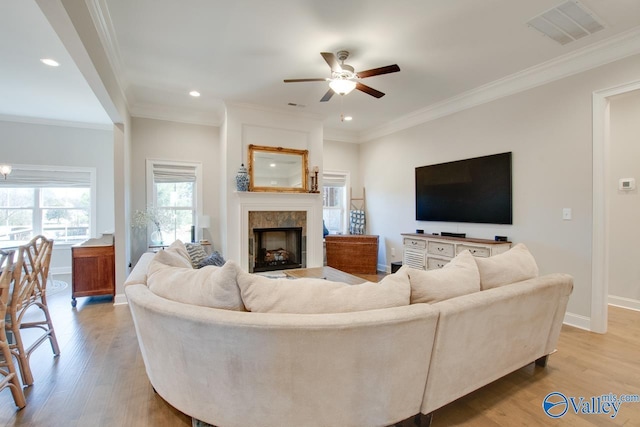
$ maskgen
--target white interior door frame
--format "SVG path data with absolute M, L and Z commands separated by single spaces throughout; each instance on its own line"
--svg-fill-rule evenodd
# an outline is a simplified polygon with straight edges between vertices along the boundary
M 614 96 L 640 89 L 640 80 L 622 85 L 593 92 L 593 107 L 592 111 L 593 117 L 593 198 L 592 261 L 592 289 L 590 330 L 599 333 L 606 333 L 608 317 L 607 307 L 608 303 L 609 243 L 608 223 L 609 213 L 609 196 L 606 185 L 609 167 L 610 139 L 610 98 Z

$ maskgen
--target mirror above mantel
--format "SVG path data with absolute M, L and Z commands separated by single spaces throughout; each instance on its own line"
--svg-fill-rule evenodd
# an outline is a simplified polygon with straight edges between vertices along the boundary
M 308 150 L 300 150 L 280 147 L 260 146 L 250 144 L 248 148 L 249 191 L 262 192 L 278 192 L 305 193 L 309 191 L 308 184 Z

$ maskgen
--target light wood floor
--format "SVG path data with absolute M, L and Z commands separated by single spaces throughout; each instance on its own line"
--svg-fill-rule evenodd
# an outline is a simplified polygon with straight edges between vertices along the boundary
M 76 310 L 70 307 L 70 289 L 51 296 L 49 300 L 61 350 L 59 358 L 53 358 L 50 346 L 45 343 L 34 352 L 31 362 L 36 384 L 25 389 L 27 407 L 20 411 L 14 406 L 10 391 L 6 389 L 0 393 L 0 426 L 191 426 L 190 418 L 175 410 L 154 393 L 147 379 L 136 339 L 128 306 L 113 306 L 110 300 L 79 298 Z M 569 396 L 588 398 L 610 393 L 640 394 L 640 313 L 611 307 L 609 333 L 600 335 L 566 326 L 562 330 L 557 353 L 551 356 L 546 369 L 529 365 L 435 412 L 432 427 L 457 426 L 491 427 L 506 426 L 640 426 L 640 403 L 624 403 L 615 419 L 602 415 L 576 415 L 569 411 L 561 420 L 552 420 L 542 412 L 542 401 L 548 393 L 557 391 Z

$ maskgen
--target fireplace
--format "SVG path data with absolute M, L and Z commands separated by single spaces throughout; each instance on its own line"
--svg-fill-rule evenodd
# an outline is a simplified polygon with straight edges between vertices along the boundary
M 255 247 L 253 251 L 254 255 L 253 272 L 260 272 L 289 269 L 298 268 L 302 268 L 302 227 L 273 227 L 269 228 L 253 228 Z

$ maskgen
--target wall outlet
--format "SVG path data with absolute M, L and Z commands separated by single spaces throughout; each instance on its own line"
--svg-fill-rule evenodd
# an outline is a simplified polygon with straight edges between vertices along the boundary
M 396 256 L 395 248 L 391 248 L 391 256 L 394 257 Z
M 563 208 L 562 215 L 563 220 L 571 220 L 572 218 L 572 209 L 570 208 Z

